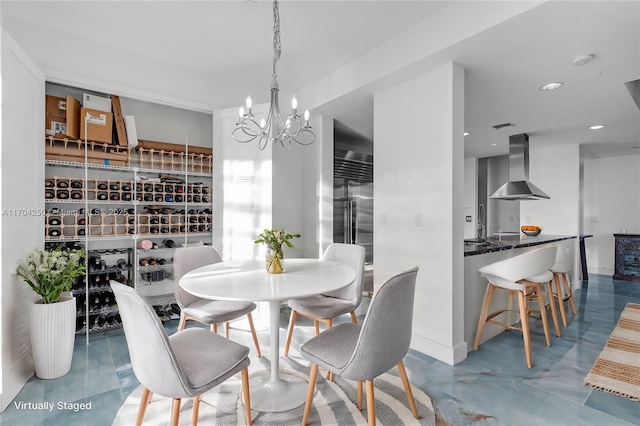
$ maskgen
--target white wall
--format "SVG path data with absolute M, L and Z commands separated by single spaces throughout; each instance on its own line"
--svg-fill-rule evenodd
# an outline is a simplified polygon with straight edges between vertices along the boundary
M 463 270 L 464 172 L 463 168 L 464 70 L 455 64 L 449 64 L 376 94 L 374 98 L 374 200 L 375 289 L 397 272 L 416 265 L 420 268 L 417 279 L 413 324 L 412 348 L 450 364 L 457 363 L 466 357 L 466 345 L 463 341 Z
M 467 239 L 476 238 L 477 234 L 477 162 L 477 158 L 468 158 L 464 160 L 464 213 L 465 217 L 464 228 L 464 238 Z M 470 222 L 466 222 L 466 217 L 468 216 L 472 217 Z
M 616 157 L 584 159 L 584 232 L 594 236 L 585 240 L 588 266 L 589 273 L 613 275 L 614 271 L 614 233 L 620 233 L 623 228 L 629 233 L 640 234 L 640 155 Z
M 11 37 L 2 29 L 2 51 L 1 62 L 2 100 L 0 104 L 2 115 L 0 122 L 2 141 L 0 152 L 0 207 L 2 211 L 0 218 L 0 283 L 0 327 L 1 331 L 0 354 L 0 411 L 4 411 L 34 371 L 29 340 L 29 315 L 31 302 L 39 298 L 15 274 L 17 263 L 35 248 L 43 249 L 44 239 L 43 225 L 44 195 L 43 191 L 44 169 L 44 146 L 41 141 L 44 130 L 44 76 L 15 43 Z
M 542 232 L 546 234 L 577 235 L 579 230 L 580 198 L 580 150 L 577 144 L 567 144 L 545 148 L 530 147 L 530 181 L 537 186 L 551 198 L 547 200 L 520 201 L 520 216 L 522 224 L 542 226 Z

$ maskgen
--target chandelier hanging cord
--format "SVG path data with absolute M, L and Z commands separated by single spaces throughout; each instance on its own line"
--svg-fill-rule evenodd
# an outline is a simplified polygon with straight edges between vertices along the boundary
M 297 113 L 297 101 L 295 96 L 292 100 L 292 112 L 284 123 L 280 116 L 278 96 L 279 86 L 277 80 L 277 73 L 276 66 L 281 56 L 282 51 L 281 46 L 280 21 L 278 1 L 273 2 L 273 47 L 274 51 L 272 80 L 270 89 L 271 93 L 270 107 L 266 119 L 262 119 L 258 124 L 251 109 L 252 105 L 251 96 L 247 97 L 246 108 L 241 106 L 239 110 L 239 120 L 231 135 L 238 142 L 247 143 L 258 139 L 258 146 L 261 151 L 270 143 L 274 144 L 279 143 L 287 152 L 291 149 L 292 141 L 302 145 L 311 145 L 316 138 L 309 124 L 309 110 L 304 111 L 304 123 Z
M 273 32 L 273 46 L 274 50 L 273 65 L 273 75 L 272 73 L 273 80 L 277 80 L 277 76 L 276 65 L 279 60 L 281 56 L 280 24 L 279 9 L 278 2 L 274 0 L 273 7 L 273 17 L 274 21 Z

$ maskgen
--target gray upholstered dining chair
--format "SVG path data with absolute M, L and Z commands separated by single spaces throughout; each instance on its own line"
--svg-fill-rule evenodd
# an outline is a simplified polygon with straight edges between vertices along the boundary
M 404 366 L 403 359 L 408 351 L 411 339 L 415 286 L 418 268 L 414 267 L 387 280 L 374 295 L 362 325 L 350 323 L 339 324 L 314 337 L 302 345 L 300 353 L 306 359 L 310 361 L 310 371 L 308 391 L 303 415 L 302 426 L 306 425 L 310 414 L 318 368 L 322 367 L 343 378 L 357 381 L 357 409 L 362 410 L 362 382 L 367 381 L 367 406 L 369 425 L 376 425 L 375 415 L 374 378 L 397 365 L 405 389 L 410 407 L 415 418 L 419 418 L 418 412 Z
M 183 330 L 188 319 L 194 320 L 204 324 L 210 325 L 212 331 L 217 333 L 217 323 L 226 323 L 225 335 L 229 339 L 229 321 L 246 316 L 248 321 L 258 356 L 262 356 L 251 313 L 257 306 L 254 302 L 231 301 L 212 300 L 200 298 L 189 293 L 180 287 L 179 282 L 183 275 L 197 268 L 222 261 L 219 253 L 213 246 L 194 246 L 176 249 L 173 259 L 174 273 L 174 290 L 177 303 L 181 309 L 180 320 L 178 331 Z
M 319 335 L 319 322 L 325 323 L 328 329 L 332 327 L 333 319 L 341 315 L 350 313 L 352 322 L 357 323 L 355 311 L 361 303 L 364 278 L 365 249 L 361 246 L 353 244 L 334 243 L 329 245 L 323 254 L 322 260 L 335 261 L 351 266 L 356 271 L 356 277 L 352 284 L 344 288 L 332 292 L 295 299 L 290 299 L 288 302 L 291 312 L 284 352 L 285 357 L 288 354 L 297 317 L 299 315 L 312 319 L 314 323 L 316 335 Z
M 242 389 L 245 408 L 245 422 L 250 425 L 251 419 L 248 368 L 250 361 L 248 355 L 250 349 L 201 328 L 192 328 L 178 332 L 169 337 L 151 305 L 141 297 L 137 291 L 126 285 L 111 280 L 111 284 L 120 313 L 134 373 L 144 388 L 137 418 L 136 425 L 141 425 L 153 392 L 168 398 L 173 398 L 171 417 L 171 425 L 178 425 L 181 399 L 193 397 L 192 425 L 197 425 L 200 398 L 202 394 L 241 371 Z

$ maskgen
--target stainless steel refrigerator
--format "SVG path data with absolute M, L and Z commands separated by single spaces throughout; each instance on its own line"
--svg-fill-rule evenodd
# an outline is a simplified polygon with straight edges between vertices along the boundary
M 334 159 L 334 203 L 333 216 L 334 234 L 333 241 L 337 242 L 362 245 L 366 251 L 365 263 L 371 266 L 373 262 L 373 159 L 371 155 L 356 153 L 352 151 L 343 151 L 337 150 Z

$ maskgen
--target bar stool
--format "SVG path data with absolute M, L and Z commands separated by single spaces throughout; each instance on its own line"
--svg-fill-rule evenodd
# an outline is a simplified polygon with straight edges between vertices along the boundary
M 561 335 L 554 299 L 556 295 L 553 291 L 553 286 L 554 274 L 550 271 L 546 271 L 541 274 L 523 279 L 522 282 L 531 283 L 536 283 L 540 285 L 540 290 L 543 302 L 545 293 L 548 299 L 548 303 L 544 302 L 541 306 L 538 300 L 539 307 L 538 311 L 530 308 L 530 302 L 536 299 L 537 294 L 530 294 L 526 299 L 527 305 L 527 309 L 530 314 L 537 312 L 541 312 L 544 306 L 545 310 L 549 308 L 550 309 L 555 331 L 557 337 L 560 337 Z M 543 285 L 546 287 L 546 292 L 544 292 Z
M 555 262 L 557 246 L 547 246 L 542 248 L 533 250 L 511 258 L 482 267 L 478 271 L 488 279 L 488 283 L 480 315 L 474 346 L 474 350 L 478 350 L 483 331 L 487 322 L 495 324 L 508 329 L 515 329 L 523 332 L 523 337 L 526 361 L 529 368 L 533 366 L 528 318 L 530 313 L 527 298 L 535 294 L 541 309 L 541 315 L 547 347 L 551 345 L 547 321 L 545 305 L 542 293 L 542 283 L 532 281 L 524 281 L 525 277 L 532 278 L 549 271 Z M 509 291 L 509 296 L 517 295 L 518 299 L 521 327 L 501 322 L 494 319 L 498 315 L 509 311 L 509 309 L 504 309 L 489 313 L 492 298 L 495 289 L 504 289 Z
M 574 315 L 577 315 L 577 309 L 575 305 L 570 283 L 568 275 L 572 268 L 570 262 L 561 261 L 554 264 L 551 269 L 553 276 L 555 287 L 555 291 L 553 295 L 558 301 L 561 316 L 564 327 L 568 325 L 565 307 L 565 302 L 569 301 L 572 310 Z M 563 286 L 564 288 L 564 295 L 563 292 Z

